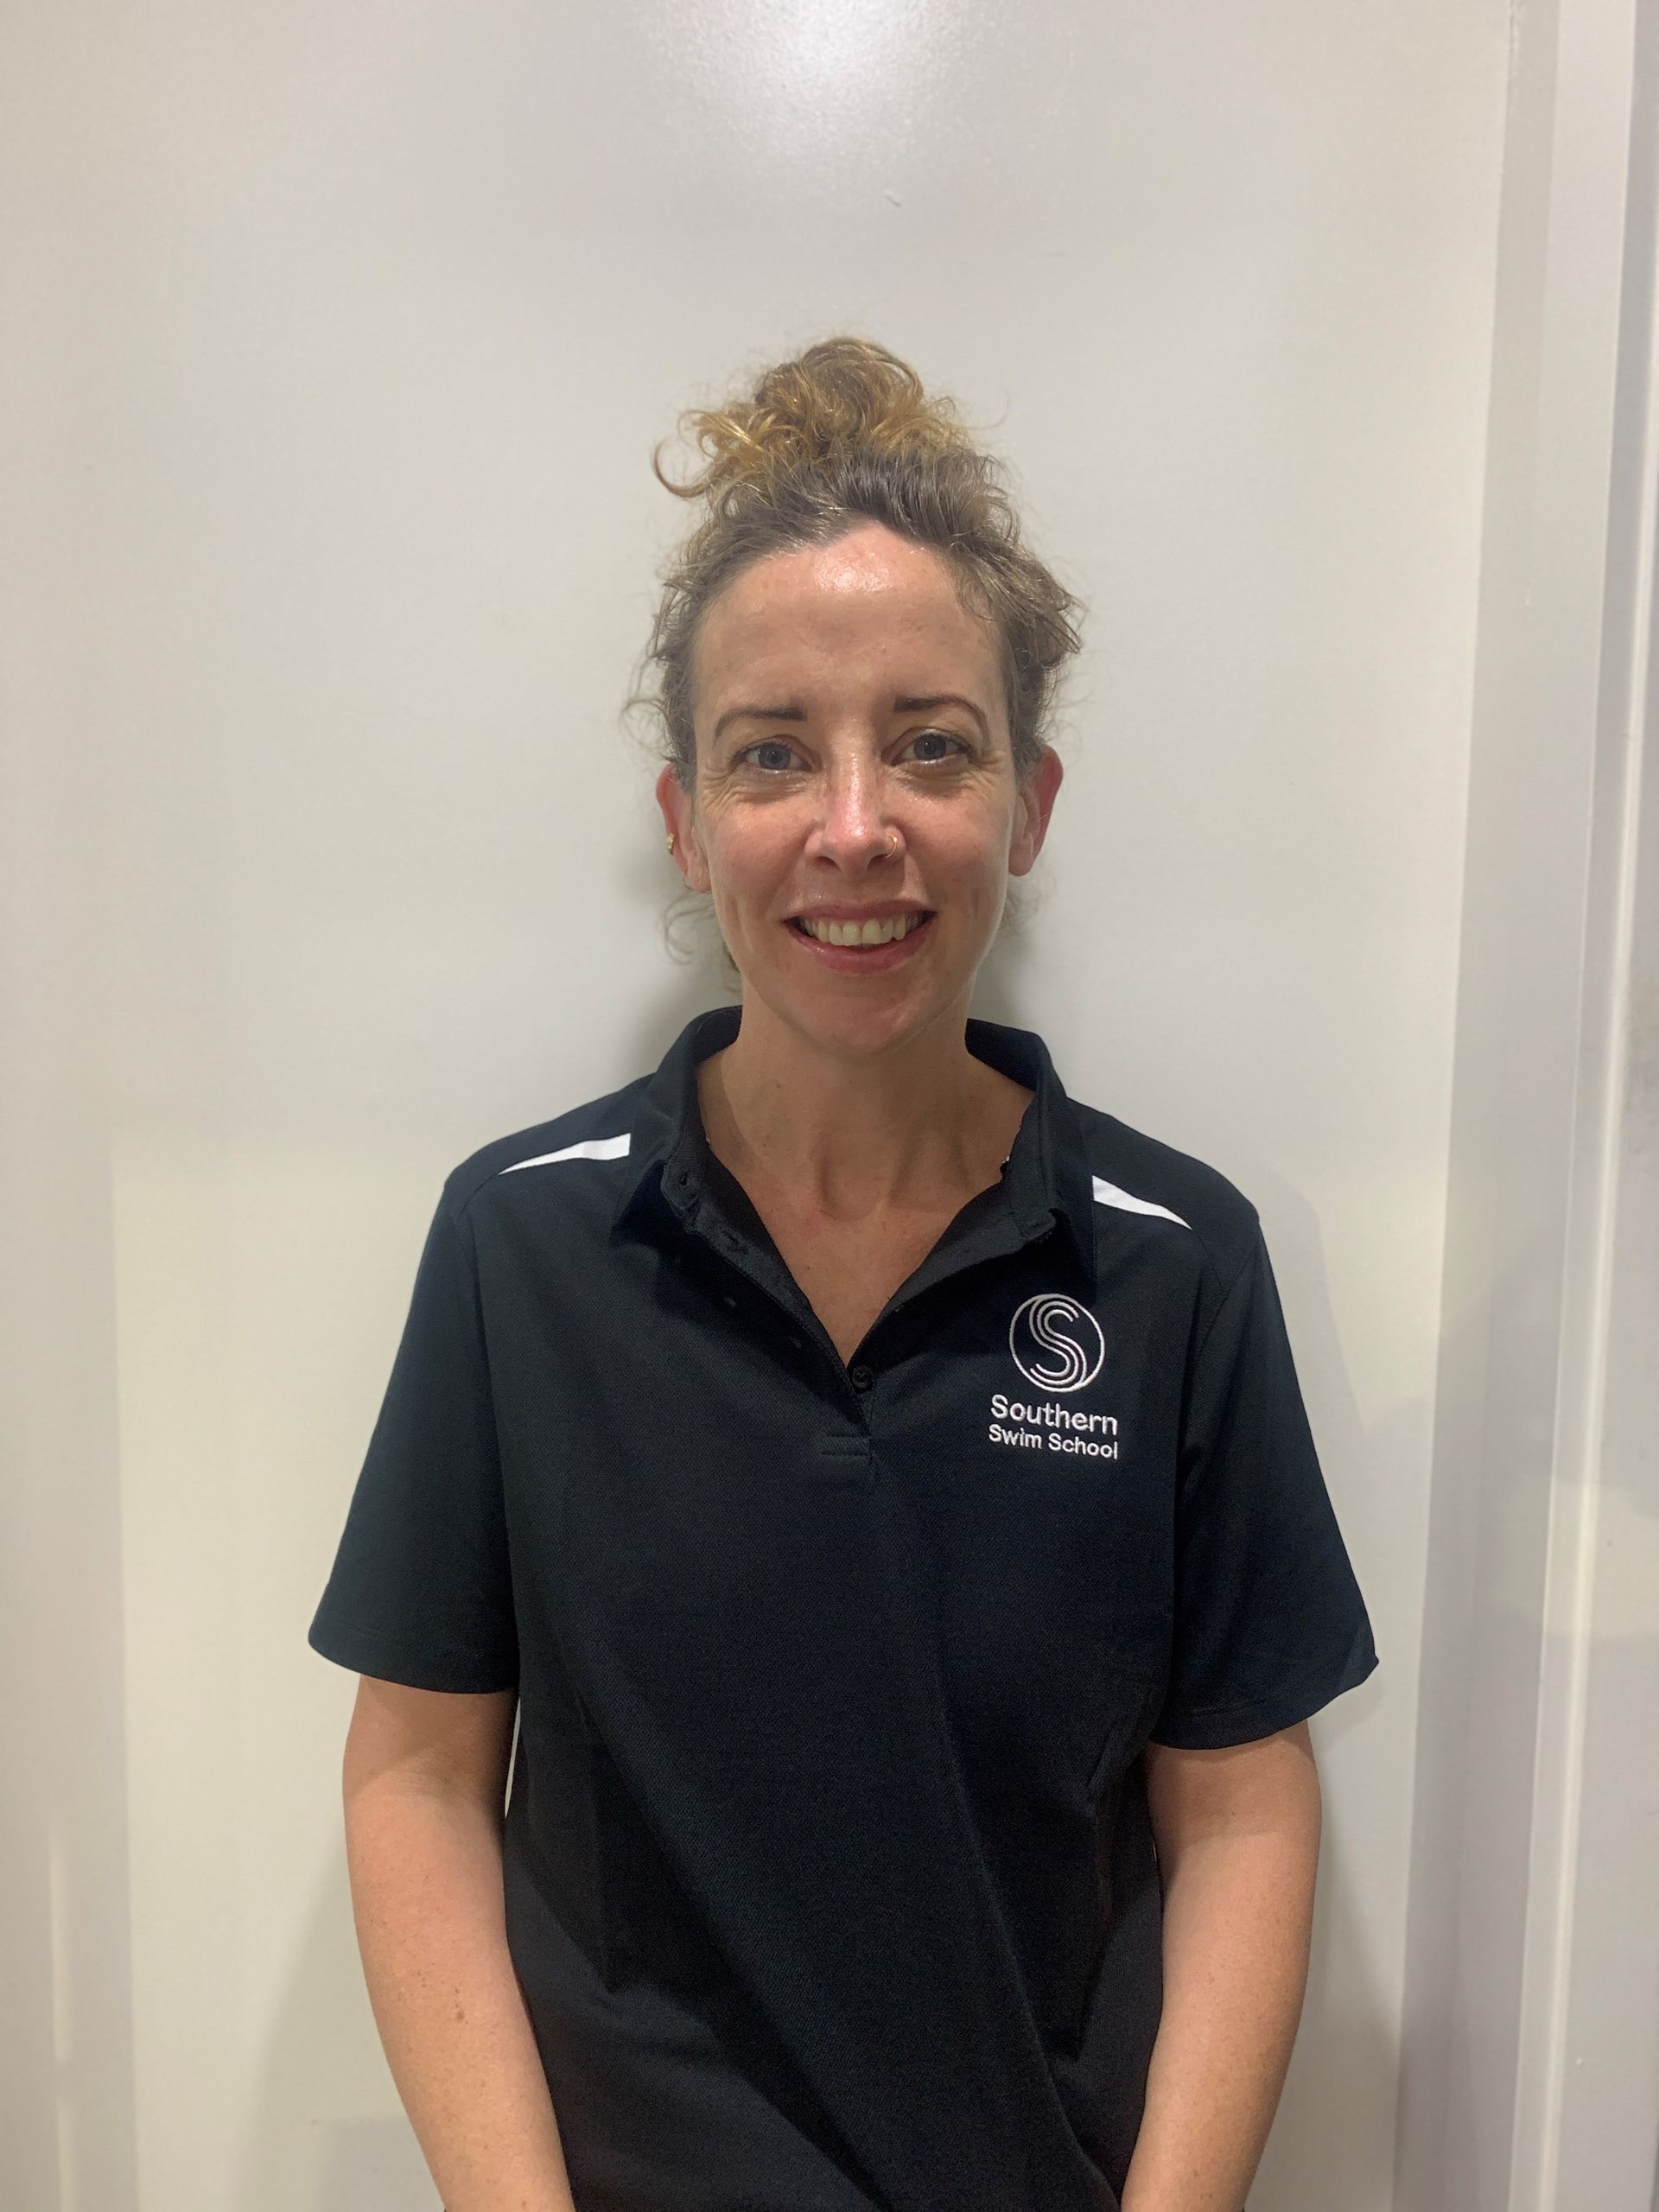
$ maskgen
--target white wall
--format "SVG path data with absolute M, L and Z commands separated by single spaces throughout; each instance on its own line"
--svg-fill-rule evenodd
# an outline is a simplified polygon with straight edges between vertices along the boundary
M 1659 819 L 1648 734 L 1655 728 L 1654 595 L 1659 516 L 1659 10 L 1651 0 L 1548 0 L 1516 13 L 1508 97 L 1454 1077 L 1446 1254 L 1416 1767 L 1396 2201 L 1414 2212 L 1653 2212 L 1659 2204 L 1659 1207 L 1653 1117 Z
M 1041 1029 L 1076 1093 L 1220 1166 L 1259 1204 L 1339 1517 L 1373 1613 L 1378 1675 L 1314 1722 L 1328 1811 L 1313 1983 L 1292 2074 L 1251 2212 L 1382 2212 L 1391 2205 L 1507 50 L 1502 0 L 1394 6 L 626 0 L 606 8 L 178 5 L 41 9 L 13 27 L 7 239 L 28 345 L 4 352 L 8 418 L 22 428 L 3 1031 L 9 1205 L 25 1262 L 5 1313 L 22 1485 L 16 1589 L 3 1611 L 37 1691 L 9 1717 L 22 1777 L 4 1847 L 17 1961 L 6 2053 L 5 2200 L 30 2212 L 387 2212 L 434 2201 L 372 2030 L 350 1924 L 338 1807 L 338 1753 L 353 1686 L 303 1641 L 388 1368 L 426 1216 L 441 1175 L 468 1149 L 652 1064 L 718 988 L 664 957 L 657 914 L 677 881 L 617 711 L 649 620 L 655 565 L 686 517 L 646 463 L 676 410 L 745 367 L 842 327 L 864 331 L 957 395 L 1015 464 L 1034 540 L 1092 608 L 1063 741 L 1066 773 L 1029 934 L 983 978 L 982 1010 Z

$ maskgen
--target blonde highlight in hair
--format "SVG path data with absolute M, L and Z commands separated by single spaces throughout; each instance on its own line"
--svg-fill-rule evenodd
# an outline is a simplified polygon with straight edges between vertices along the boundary
M 677 497 L 708 499 L 716 512 L 733 517 L 746 499 L 767 497 L 791 470 L 823 467 L 855 450 L 906 456 L 918 462 L 953 451 L 970 450 L 950 398 L 926 398 L 920 378 L 910 365 L 869 340 L 830 339 L 765 372 L 747 400 L 715 409 L 683 410 L 679 422 L 691 426 L 696 445 L 709 459 L 708 469 L 685 484 L 672 484 L 661 473 L 658 446 L 653 452 L 653 472 Z

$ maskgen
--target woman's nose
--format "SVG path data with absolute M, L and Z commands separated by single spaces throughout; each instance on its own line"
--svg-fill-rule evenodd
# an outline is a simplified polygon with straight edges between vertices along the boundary
M 818 791 L 818 810 L 813 842 L 818 850 L 847 868 L 858 868 L 902 850 L 903 835 L 893 816 L 894 783 L 881 756 L 880 734 L 868 734 L 863 741 L 832 748 Z
M 855 865 L 893 853 L 901 842 L 895 824 L 891 821 L 878 790 L 844 794 L 828 802 L 818 825 L 817 840 L 821 849 L 846 865 Z

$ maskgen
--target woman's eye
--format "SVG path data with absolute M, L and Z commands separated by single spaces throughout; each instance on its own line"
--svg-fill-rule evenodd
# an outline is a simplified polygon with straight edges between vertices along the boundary
M 912 742 L 921 746 L 930 741 L 938 741 L 957 748 L 958 752 L 966 753 L 969 749 L 964 741 L 953 734 L 937 729 L 930 729 L 918 734 Z M 931 761 L 949 758 L 949 753 L 934 753 L 923 757 Z
M 782 753 L 786 756 L 791 754 L 792 749 L 785 741 L 774 739 L 760 741 L 746 748 L 741 758 L 746 758 L 768 752 Z M 756 765 L 774 772 L 789 765 L 787 757 L 784 760 L 757 761 Z
M 777 773 L 791 766 L 794 750 L 787 740 L 772 739 L 755 741 L 744 748 L 736 757 L 741 761 L 747 761 L 767 773 Z M 952 733 L 931 728 L 917 734 L 908 741 L 909 745 L 954 747 L 958 753 L 967 753 L 970 749 L 965 741 Z M 933 750 L 920 755 L 923 765 L 931 765 L 952 757 L 949 751 Z

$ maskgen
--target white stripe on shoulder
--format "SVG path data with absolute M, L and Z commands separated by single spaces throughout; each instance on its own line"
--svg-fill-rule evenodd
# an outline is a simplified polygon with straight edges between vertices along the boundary
M 1130 1193 L 1096 1175 L 1092 1179 L 1095 1202 L 1124 1210 L 1168 1218 L 1185 1227 L 1192 1226 L 1183 1217 L 1165 1207 Z
M 567 1147 L 511 1164 L 498 1173 L 514 1172 L 518 1169 L 575 1158 L 610 1159 L 626 1156 L 630 1147 L 630 1134 L 626 1132 L 614 1137 L 582 1141 Z

